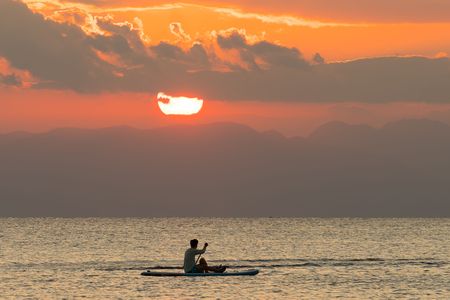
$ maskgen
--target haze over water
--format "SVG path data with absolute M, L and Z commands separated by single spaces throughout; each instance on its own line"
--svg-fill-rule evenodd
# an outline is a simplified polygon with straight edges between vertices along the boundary
M 444 299 L 450 297 L 450 219 L 293 219 L 271 218 L 240 219 L 196 218 L 104 219 L 0 218 L 0 296 L 7 298 L 126 298 L 196 299 L 203 298 L 237 299 L 256 298 L 262 299 L 279 298 L 293 299 L 300 298 L 415 298 Z M 214 264 L 222 263 L 230 266 L 230 270 L 259 269 L 261 274 L 251 277 L 183 278 L 140 277 L 142 270 L 165 268 L 181 272 L 183 254 L 191 238 L 198 238 L 201 244 L 206 241 L 210 244 L 204 258 Z

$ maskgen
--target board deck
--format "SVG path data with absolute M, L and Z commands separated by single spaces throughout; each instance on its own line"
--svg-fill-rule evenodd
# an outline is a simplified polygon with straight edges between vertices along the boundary
M 247 270 L 238 272 L 234 272 L 214 273 L 195 273 L 173 272 L 164 272 L 146 271 L 141 273 L 141 275 L 146 276 L 152 276 L 167 277 L 165 276 L 174 277 L 180 276 L 187 277 L 197 277 L 218 276 L 251 276 L 259 274 L 259 270 L 255 269 L 250 269 L 252 270 Z

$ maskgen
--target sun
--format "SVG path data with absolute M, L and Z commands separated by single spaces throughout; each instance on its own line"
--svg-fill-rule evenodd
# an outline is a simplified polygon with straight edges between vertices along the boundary
M 203 99 L 184 97 L 173 97 L 160 92 L 157 96 L 158 101 L 158 105 L 162 112 L 166 115 L 193 115 L 199 113 L 203 106 Z

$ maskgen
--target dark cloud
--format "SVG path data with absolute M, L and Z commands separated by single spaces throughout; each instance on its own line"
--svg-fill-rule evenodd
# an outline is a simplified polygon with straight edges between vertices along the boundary
M 222 34 L 218 35 L 217 40 L 218 45 L 222 48 L 225 49 L 238 49 L 245 48 L 247 47 L 247 43 L 245 35 L 240 33 L 237 31 L 232 31 L 232 32 L 226 35 L 222 35 Z
M 115 53 L 120 55 L 125 56 L 133 52 L 128 42 L 123 36 L 117 35 L 111 36 L 97 36 L 94 38 L 88 38 L 88 42 L 96 49 L 103 52 Z
M 0 1 L 0 55 L 6 58 L 14 68 L 29 70 L 34 76 L 41 80 L 39 86 L 51 88 L 66 88 L 78 91 L 97 91 L 99 86 L 106 87 L 105 82 L 112 82 L 113 77 L 110 66 L 99 59 L 91 48 L 87 46 L 87 36 L 80 28 L 67 24 L 62 24 L 44 19 L 41 15 L 32 13 L 24 4 L 14 1 Z
M 21 78 L 14 74 L 0 74 L 0 87 L 3 83 L 3 85 L 10 86 L 21 86 L 22 84 Z
M 289 67 L 300 68 L 307 67 L 308 63 L 303 59 L 301 54 L 299 50 L 295 48 L 289 48 L 273 44 L 266 41 L 262 41 L 250 46 L 250 50 L 256 56 L 261 58 L 272 67 Z
M 149 48 L 152 53 L 156 56 L 155 62 L 166 72 L 174 72 L 173 76 L 181 77 L 185 76 L 188 77 L 188 71 L 203 70 L 208 68 L 210 64 L 210 59 L 205 49 L 202 44 L 196 43 L 186 51 L 179 47 L 165 42 L 160 42 L 160 43 Z M 144 70 L 145 72 L 149 70 Z
M 229 100 L 238 100 L 242 99 L 253 100 L 276 101 L 321 102 L 354 102 L 381 103 L 401 101 L 435 102 L 444 103 L 449 101 L 450 86 L 448 82 L 450 78 L 450 64 L 448 58 L 436 59 L 431 59 L 420 57 L 390 57 L 382 58 L 364 59 L 342 63 L 333 63 L 309 66 L 309 68 L 273 68 L 262 71 L 240 71 L 224 73 L 208 72 L 194 74 L 193 85 L 197 86 L 199 92 L 207 93 L 207 97 Z M 208 81 L 207 87 L 201 84 Z
M 189 49 L 188 56 L 193 62 L 201 66 L 205 66 L 206 67 L 210 65 L 210 59 L 207 52 L 203 46 L 202 44 L 196 43 Z
M 295 48 L 289 48 L 281 46 L 265 41 L 260 41 L 253 44 L 249 44 L 244 34 L 237 31 L 234 31 L 227 35 L 218 35 L 217 40 L 218 45 L 223 49 L 228 50 L 235 50 L 239 51 L 240 57 L 246 64 L 250 66 L 250 69 L 259 70 L 262 66 L 255 62 L 257 59 L 261 59 L 269 67 L 274 68 L 283 67 L 294 68 L 298 67 L 303 68 L 308 66 L 308 64 L 303 58 L 299 50 Z
M 317 64 L 321 64 L 325 63 L 325 59 L 322 57 L 320 53 L 316 53 L 313 57 L 313 62 Z
M 152 47 L 152 49 L 160 59 L 164 59 L 175 60 L 184 59 L 185 55 L 185 53 L 182 49 L 177 46 L 164 42 L 162 42 L 157 45 Z
M 311 63 L 306 60 L 298 49 L 286 47 L 265 41 L 250 42 L 243 31 L 234 30 L 217 35 L 215 42 L 223 53 L 236 52 L 240 61 L 221 60 L 211 47 L 207 48 L 197 41 L 191 48 L 185 50 L 178 46 L 163 42 L 149 47 L 144 41 L 140 27 L 129 23 L 114 24 L 110 18 L 98 19 L 98 27 L 108 34 L 87 34 L 78 26 L 53 22 L 31 12 L 23 3 L 7 0 L 1 0 L 0 5 L 0 54 L 15 68 L 29 71 L 38 81 L 34 88 L 70 89 L 80 92 L 129 91 L 156 93 L 161 90 L 179 93 L 187 90 L 197 93 L 206 99 L 315 102 L 355 102 L 378 103 L 401 101 L 436 102 L 449 102 L 450 88 L 450 62 L 448 58 L 400 57 L 371 58 L 339 63 L 326 63 L 318 53 Z
M 145 52 L 146 47 L 142 41 L 142 32 L 140 28 L 136 28 L 136 26 L 130 23 L 126 22 L 117 24 L 113 23 L 110 18 L 97 18 L 97 24 L 100 29 L 106 31 L 110 34 L 114 36 L 119 36 L 127 41 L 127 42 L 132 49 L 137 52 Z

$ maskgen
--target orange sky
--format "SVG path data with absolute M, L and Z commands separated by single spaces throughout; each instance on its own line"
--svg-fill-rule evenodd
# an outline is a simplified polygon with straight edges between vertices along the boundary
M 413 22 L 400 19 L 398 23 L 372 20 L 368 22 L 356 22 L 351 18 L 345 21 L 341 17 L 337 20 L 320 21 L 321 17 L 304 16 L 294 12 L 290 14 L 275 11 L 271 13 L 266 10 L 262 13 L 260 7 L 256 5 L 254 10 L 247 4 L 240 8 L 228 3 L 221 5 L 219 3 L 207 5 L 203 4 L 184 4 L 179 2 L 159 1 L 162 3 L 143 5 L 146 1 L 130 2 L 111 3 L 111 7 L 100 7 L 75 4 L 55 5 L 55 1 L 42 1 L 26 0 L 34 10 L 60 21 L 72 21 L 74 12 L 98 16 L 110 16 L 116 22 L 128 22 L 136 24 L 136 18 L 142 21 L 143 31 L 151 45 L 161 41 L 176 42 L 186 46 L 198 40 L 204 42 L 210 38 L 212 32 L 217 32 L 231 28 L 243 29 L 256 39 L 263 39 L 286 46 L 297 47 L 308 59 L 318 51 L 329 61 L 356 59 L 362 57 L 397 55 L 422 55 L 431 57 L 450 53 L 450 21 Z M 180 23 L 185 33 L 186 40 L 171 33 L 169 26 L 175 22 Z
M 179 124 L 200 124 L 216 122 L 234 122 L 246 124 L 260 130 L 276 130 L 288 136 L 307 135 L 318 126 L 333 120 L 356 124 L 365 123 L 377 127 L 389 122 L 404 118 L 430 118 L 450 123 L 450 105 L 444 104 L 437 105 L 408 103 L 386 104 L 370 104 L 350 103 L 337 105 L 333 104 L 288 104 L 247 102 L 229 103 L 221 101 L 207 101 L 199 115 L 187 116 L 164 116 L 157 107 L 156 95 L 129 93 L 90 95 L 80 95 L 74 92 L 45 90 L 41 91 L 11 89 L 3 92 L 0 113 L 1 126 L 0 133 L 18 131 L 44 132 L 59 127 L 96 128 L 115 126 L 130 126 L 138 128 L 149 128 Z
M 450 17 L 436 9 L 423 16 L 413 9 L 408 9 L 396 19 L 390 15 L 383 18 L 383 9 L 389 9 L 390 2 L 381 0 L 374 11 L 369 4 L 358 7 L 353 14 L 343 9 L 332 10 L 323 8 L 326 0 L 318 1 L 315 6 L 304 1 L 288 1 L 282 10 L 274 6 L 275 1 L 260 2 L 256 1 L 227 1 L 186 1 L 186 3 L 163 1 L 105 1 L 102 6 L 96 6 L 52 0 L 25 0 L 29 7 L 35 12 L 62 23 L 71 23 L 81 26 L 87 34 L 104 34 L 95 23 L 101 18 L 107 18 L 117 24 L 127 22 L 140 32 L 140 38 L 148 45 L 156 45 L 163 41 L 189 49 L 197 40 L 207 47 L 216 47 L 212 39 L 219 33 L 234 28 L 244 32 L 250 42 L 266 41 L 288 47 L 297 47 L 309 62 L 317 51 L 325 58 L 326 62 L 354 60 L 360 58 L 386 56 L 405 56 L 446 57 L 450 50 Z M 13 68 L 0 54 L 0 73 L 13 72 L 25 80 L 22 87 L 0 87 L 0 132 L 19 130 L 40 131 L 62 126 L 85 127 L 100 127 L 120 125 L 127 125 L 145 128 L 182 122 L 187 123 L 226 121 L 242 122 L 264 130 L 273 128 L 289 135 L 306 134 L 318 125 L 335 119 L 356 123 L 367 123 L 377 126 L 389 121 L 406 117 L 434 117 L 450 122 L 449 106 L 445 104 L 430 105 L 405 103 L 395 104 L 361 104 L 355 103 L 333 104 L 306 104 L 266 103 L 244 101 L 228 103 L 206 99 L 203 111 L 198 116 L 177 118 L 163 116 L 156 106 L 155 95 L 129 92 L 115 93 L 82 94 L 71 91 L 42 89 L 36 90 L 28 88 L 35 79 L 27 70 Z M 420 0 L 415 0 L 420 10 Z

